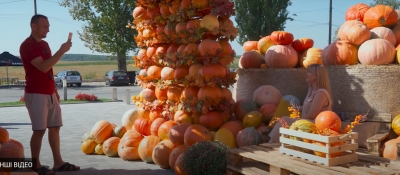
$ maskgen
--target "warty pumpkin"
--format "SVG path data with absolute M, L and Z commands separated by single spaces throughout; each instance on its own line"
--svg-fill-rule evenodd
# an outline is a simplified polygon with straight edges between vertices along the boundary
M 394 62 L 396 53 L 396 50 L 392 43 L 384 39 L 376 38 L 378 39 L 373 39 L 369 40 L 362 44 L 359 48 L 358 54 L 358 58 L 361 64 L 366 65 L 379 65 L 390 64 Z
M 371 32 L 370 30 L 363 22 L 355 20 L 347 20 L 349 21 L 345 21 L 340 27 L 338 31 L 338 38 L 341 40 L 346 40 L 350 43 L 358 46 L 360 45 L 371 37 Z
M 139 149 L 138 150 L 139 156 L 141 159 L 142 160 L 147 163 L 153 163 L 154 161 L 152 158 L 153 151 L 155 147 L 161 140 L 159 137 L 152 135 L 148 135 L 150 136 L 147 136 L 143 139 L 141 141 L 139 145 Z
M 136 131 L 132 130 L 128 130 L 125 134 L 120 140 L 120 141 L 118 145 L 118 156 L 124 160 L 140 160 L 140 157 L 138 152 L 139 146 L 144 136 Z
M 166 169 L 170 168 L 169 161 L 169 157 L 171 153 L 177 145 L 175 145 L 169 140 L 164 140 L 160 142 L 154 147 L 154 149 L 152 153 L 152 158 L 155 164 L 159 165 L 161 168 Z
M 371 29 L 382 26 L 390 28 L 394 26 L 398 21 L 398 15 L 396 11 L 391 6 L 385 5 L 380 4 L 370 8 L 364 14 L 364 18 L 363 22 Z

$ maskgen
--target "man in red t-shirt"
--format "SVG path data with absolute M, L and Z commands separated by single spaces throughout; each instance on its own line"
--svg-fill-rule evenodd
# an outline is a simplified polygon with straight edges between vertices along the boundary
M 60 48 L 53 56 L 47 42 L 42 40 L 46 36 L 49 31 L 49 22 L 46 16 L 40 15 L 34 15 L 31 20 L 31 36 L 26 39 L 20 46 L 20 54 L 26 75 L 26 84 L 24 97 L 26 106 L 31 120 L 33 132 L 30 143 L 32 158 L 37 159 L 37 164 L 35 168 L 39 175 L 55 174 L 54 171 L 69 171 L 78 170 L 81 168 L 74 165 L 63 161 L 60 151 L 60 143 L 59 132 L 62 125 L 62 117 L 59 99 L 60 99 L 55 85 L 52 68 L 69 49 L 72 45 L 70 39 L 61 45 Z M 52 150 L 54 160 L 53 171 L 41 166 L 39 158 L 41 147 L 42 139 L 46 131 L 48 127 L 48 135 L 50 146 Z

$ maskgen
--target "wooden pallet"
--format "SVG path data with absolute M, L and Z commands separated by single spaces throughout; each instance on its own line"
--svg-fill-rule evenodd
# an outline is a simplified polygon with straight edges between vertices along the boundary
M 228 149 L 227 172 L 228 175 L 236 175 L 240 174 L 251 175 L 265 175 L 269 174 L 276 175 L 288 175 L 292 173 L 303 175 L 338 175 L 342 174 L 357 175 L 367 175 L 371 174 L 378 175 L 400 175 L 400 161 L 394 161 L 365 153 L 360 150 L 356 152 L 358 156 L 358 161 L 357 161 L 336 166 L 327 166 L 293 157 L 292 156 L 282 155 L 279 151 L 280 144 L 259 144 L 261 145 L 256 145 L 237 148 L 232 148 Z

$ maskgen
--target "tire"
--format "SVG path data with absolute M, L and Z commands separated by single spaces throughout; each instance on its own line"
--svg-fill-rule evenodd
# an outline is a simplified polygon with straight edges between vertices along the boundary
M 81 83 L 78 83 L 77 86 L 80 87 L 81 87 Z

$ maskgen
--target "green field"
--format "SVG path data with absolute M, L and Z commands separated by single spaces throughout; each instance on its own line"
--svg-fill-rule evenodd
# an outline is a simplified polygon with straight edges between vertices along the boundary
M 61 61 L 56 64 L 53 69 L 55 75 L 62 70 L 78 70 L 81 74 L 83 79 L 103 79 L 105 74 L 110 70 L 118 70 L 118 65 L 116 59 L 111 61 Z M 8 67 L 8 78 L 17 78 L 21 80 L 25 80 L 25 73 L 23 67 Z M 0 78 L 6 78 L 6 67 L 0 67 Z M 239 57 L 236 57 L 233 63 L 228 68 L 238 68 L 238 63 Z M 133 66 L 127 66 L 128 71 L 135 71 L 140 69 Z M 134 60 L 127 60 L 127 65 L 132 64 Z

